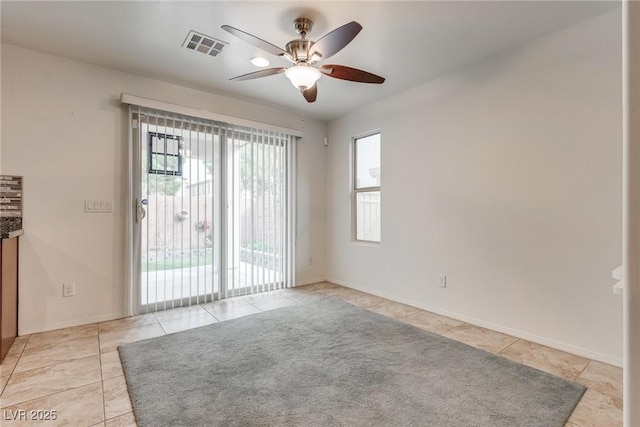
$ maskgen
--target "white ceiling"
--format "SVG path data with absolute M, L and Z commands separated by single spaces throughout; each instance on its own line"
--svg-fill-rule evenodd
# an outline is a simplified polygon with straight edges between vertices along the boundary
M 324 120 L 330 120 L 364 105 L 408 89 L 465 65 L 590 18 L 619 6 L 619 1 L 554 1 L 382 2 L 365 1 L 357 2 L 193 2 L 189 1 L 153 2 L 145 1 L 115 2 L 1 1 L 2 42 L 21 46 L 203 90 L 297 110 L 304 106 L 305 114 Z M 248 62 L 259 50 L 219 28 L 225 24 L 236 27 L 281 47 L 297 36 L 291 22 L 300 15 L 312 19 L 315 24 L 309 38 L 313 40 L 352 20 L 358 21 L 364 28 L 350 44 L 326 62 L 359 68 L 387 77 L 384 85 L 372 85 L 342 81 L 324 76 L 318 83 L 318 100 L 309 105 L 282 74 L 250 81 L 230 82 L 228 78 L 258 70 Z M 180 47 L 191 29 L 230 43 L 218 57 L 212 57 Z M 274 67 L 287 66 L 286 60 L 264 53 Z

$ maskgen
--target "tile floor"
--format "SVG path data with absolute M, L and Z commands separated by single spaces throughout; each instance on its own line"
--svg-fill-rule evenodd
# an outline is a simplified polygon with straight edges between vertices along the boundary
M 445 336 L 585 385 L 588 389 L 573 413 L 566 427 L 613 427 L 622 425 L 622 373 L 621 369 L 418 309 L 325 282 L 313 285 L 182 308 L 128 318 L 20 337 L 16 341 L 0 367 L 0 422 L 1 426 L 56 425 L 116 427 L 114 426 L 136 426 L 117 350 L 118 345 L 295 304 L 325 295 L 329 295 L 423 329 Z M 20 410 L 27 410 L 26 415 L 52 416 L 45 411 L 55 411 L 56 419 L 41 422 L 13 420 L 23 414 Z

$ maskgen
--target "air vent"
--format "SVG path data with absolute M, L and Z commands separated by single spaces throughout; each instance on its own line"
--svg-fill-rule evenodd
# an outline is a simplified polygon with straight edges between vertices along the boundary
M 214 57 L 219 55 L 223 49 L 228 43 L 200 33 L 191 30 L 185 40 L 182 46 L 188 49 L 206 54 Z

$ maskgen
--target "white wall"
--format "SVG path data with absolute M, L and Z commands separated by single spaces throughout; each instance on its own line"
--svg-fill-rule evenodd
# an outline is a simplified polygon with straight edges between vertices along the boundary
M 619 9 L 425 84 L 329 123 L 327 277 L 332 281 L 610 363 L 620 364 L 622 352 L 622 314 L 620 297 L 612 294 L 611 270 L 621 264 L 621 30 Z M 382 242 L 378 247 L 350 242 L 350 137 L 377 129 L 382 131 Z M 447 289 L 436 286 L 437 273 L 448 274 Z
M 125 314 L 125 297 L 127 169 L 127 107 L 120 106 L 119 97 L 122 92 L 299 130 L 301 123 L 299 114 L 174 85 L 9 45 L 2 44 L 2 173 L 24 175 L 24 216 L 25 234 L 20 241 L 20 333 L 24 334 L 120 317 Z M 325 123 L 306 118 L 303 140 L 299 144 L 299 181 L 297 282 L 309 282 L 324 279 L 324 209 L 326 149 L 322 144 L 326 129 Z M 114 199 L 114 214 L 84 214 L 84 199 Z M 76 282 L 76 297 L 62 298 L 62 282 Z M 313 256 L 313 265 L 308 265 L 308 258 Z

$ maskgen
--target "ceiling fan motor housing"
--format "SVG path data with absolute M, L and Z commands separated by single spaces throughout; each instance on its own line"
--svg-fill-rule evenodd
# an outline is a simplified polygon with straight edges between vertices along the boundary
M 286 50 L 295 62 L 305 62 L 310 60 L 309 55 L 310 50 L 314 43 L 313 41 L 305 39 L 297 39 L 289 42 L 286 46 Z

